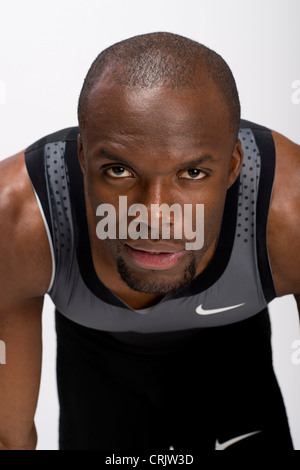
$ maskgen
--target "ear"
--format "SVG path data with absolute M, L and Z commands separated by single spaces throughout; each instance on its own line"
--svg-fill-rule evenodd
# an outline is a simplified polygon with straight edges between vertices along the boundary
M 85 173 L 85 160 L 83 147 L 81 135 L 79 133 L 77 138 L 78 148 L 78 157 L 80 166 L 83 173 L 84 175 Z
M 235 147 L 233 151 L 230 163 L 230 167 L 228 185 L 227 189 L 229 189 L 234 183 L 238 177 L 242 168 L 244 152 L 243 154 L 242 144 L 239 138 L 236 143 Z

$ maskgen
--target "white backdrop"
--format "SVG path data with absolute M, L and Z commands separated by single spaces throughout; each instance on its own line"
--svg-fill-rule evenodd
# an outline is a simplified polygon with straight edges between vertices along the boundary
M 5 158 L 24 148 L 39 138 L 61 128 L 77 125 L 76 114 L 77 101 L 84 77 L 91 63 L 100 51 L 118 41 L 139 34 L 156 31 L 167 31 L 181 34 L 201 42 L 220 53 L 229 64 L 236 78 L 241 100 L 243 117 L 274 129 L 300 144 L 300 93 L 292 87 L 300 84 L 300 30 L 300 0 L 77 0 L 0 0 L 0 159 Z M 296 306 L 293 297 L 289 296 L 272 301 L 270 308 L 273 331 L 274 364 L 278 379 L 284 396 L 295 448 L 300 451 L 300 365 L 292 362 L 292 343 L 300 338 Z M 53 311 L 51 300 L 46 298 L 43 316 L 44 351 L 41 389 L 36 418 L 39 437 L 38 450 L 57 450 L 58 405 L 55 378 L 55 356 L 56 350 Z

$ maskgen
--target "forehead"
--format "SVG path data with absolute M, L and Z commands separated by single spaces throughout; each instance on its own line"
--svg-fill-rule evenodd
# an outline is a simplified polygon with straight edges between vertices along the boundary
M 232 138 L 228 127 L 229 114 L 220 92 L 215 85 L 208 83 L 201 88 L 192 88 L 174 89 L 166 86 L 151 88 L 127 87 L 116 82 L 110 74 L 103 77 L 91 92 L 88 101 L 86 126 L 84 130 L 84 140 L 88 147 L 93 147 L 100 142 L 112 142 L 116 144 L 133 145 L 137 146 L 156 145 L 161 148 L 171 146 L 181 148 L 197 146 L 216 147 L 232 146 Z

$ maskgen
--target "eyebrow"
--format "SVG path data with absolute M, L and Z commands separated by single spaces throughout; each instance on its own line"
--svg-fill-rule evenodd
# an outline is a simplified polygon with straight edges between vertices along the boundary
M 209 154 L 205 154 L 192 160 L 187 161 L 179 164 L 178 167 L 193 168 L 203 164 L 204 163 L 212 163 L 216 162 L 216 159 L 212 157 L 213 156 Z M 126 166 L 131 167 L 133 166 L 131 162 L 122 157 L 104 149 L 101 149 L 100 153 L 96 156 L 99 158 L 104 157 L 109 160 L 121 163 Z
M 192 160 L 187 161 L 182 163 L 181 166 L 188 167 L 192 168 L 205 163 L 213 163 L 218 161 L 211 155 L 209 154 L 205 154 Z
M 111 152 L 104 149 L 101 149 L 101 150 L 97 155 L 98 158 L 104 157 L 109 160 L 114 161 L 116 161 L 123 164 L 123 165 L 131 167 L 132 165 L 132 163 L 122 157 L 119 156 Z

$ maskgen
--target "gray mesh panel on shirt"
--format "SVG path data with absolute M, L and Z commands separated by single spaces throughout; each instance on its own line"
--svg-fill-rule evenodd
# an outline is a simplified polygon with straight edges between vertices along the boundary
M 50 201 L 53 233 L 53 241 L 55 254 L 56 268 L 56 272 L 52 289 L 61 282 L 61 275 L 68 265 L 70 257 L 74 248 L 74 238 L 69 187 L 68 172 L 64 156 L 66 144 L 65 142 L 48 143 L 45 148 L 45 162 L 48 187 L 48 197 Z
M 242 143 L 244 154 L 243 165 L 241 173 L 240 182 L 238 207 L 238 211 L 236 235 L 242 242 L 247 243 L 251 241 L 255 236 L 256 204 L 260 172 L 260 156 L 252 132 L 247 129 L 241 129 L 239 132 L 239 137 Z

